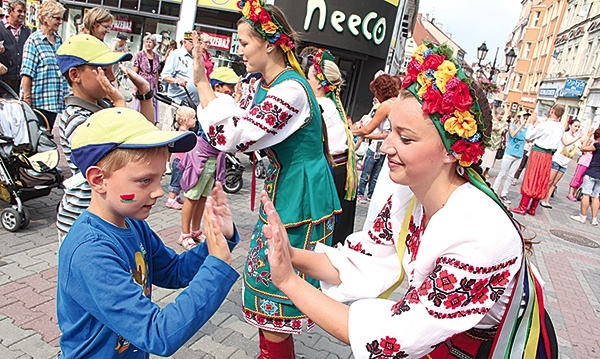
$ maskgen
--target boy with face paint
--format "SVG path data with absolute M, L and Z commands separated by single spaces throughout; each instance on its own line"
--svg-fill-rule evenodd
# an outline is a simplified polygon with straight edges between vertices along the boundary
M 91 116 L 75 133 L 72 140 L 72 159 L 84 175 L 92 190 L 90 207 L 81 214 L 68 233 L 59 250 L 59 260 L 57 294 L 57 311 L 59 326 L 63 334 L 60 340 L 62 358 L 100 357 L 105 358 L 149 358 L 150 353 L 161 356 L 170 356 L 197 332 L 216 311 L 237 279 L 239 274 L 230 266 L 232 259 L 230 252 L 239 241 L 222 187 L 218 184 L 207 201 L 204 228 L 207 240 L 189 251 L 179 255 L 165 245 L 145 221 L 157 199 L 164 194 L 160 184 L 169 152 L 184 152 L 194 148 L 196 137 L 192 132 L 162 131 L 151 124 L 139 112 L 124 108 L 113 108 L 99 111 Z M 162 308 L 151 301 L 152 285 L 168 288 L 185 288 L 174 302 Z

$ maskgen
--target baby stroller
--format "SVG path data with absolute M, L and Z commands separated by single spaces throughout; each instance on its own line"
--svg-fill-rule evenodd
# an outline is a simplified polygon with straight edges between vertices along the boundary
M 62 188 L 63 176 L 57 168 L 59 157 L 57 146 L 52 139 L 52 135 L 48 132 L 49 126 L 45 116 L 34 110 L 26 103 L 21 101 L 11 88 L 5 83 L 0 80 L 0 199 L 12 205 L 0 211 L 0 222 L 6 230 L 14 232 L 26 227 L 30 221 L 29 211 L 22 205 L 25 201 L 47 195 L 56 187 Z

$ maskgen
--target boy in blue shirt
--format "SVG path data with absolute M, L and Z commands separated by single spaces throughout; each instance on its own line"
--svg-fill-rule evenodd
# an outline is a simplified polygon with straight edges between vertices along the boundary
M 229 265 L 232 259 L 230 252 L 239 240 L 222 187 L 216 187 L 207 203 L 205 226 L 206 241 L 189 251 L 179 255 L 165 245 L 145 221 L 152 207 L 164 193 L 160 183 L 169 153 L 187 151 L 194 147 L 197 139 L 192 132 L 160 131 L 137 112 L 126 108 L 103 109 L 94 114 L 76 130 L 73 136 L 71 158 L 84 175 L 92 190 L 90 207 L 80 215 L 60 246 L 58 258 L 57 310 L 59 326 L 63 334 L 60 340 L 61 358 L 149 358 L 149 353 L 164 356 L 170 356 L 196 333 L 217 310 L 238 277 L 237 272 Z M 176 300 L 162 309 L 151 300 L 152 285 L 168 288 L 187 288 L 180 293 Z

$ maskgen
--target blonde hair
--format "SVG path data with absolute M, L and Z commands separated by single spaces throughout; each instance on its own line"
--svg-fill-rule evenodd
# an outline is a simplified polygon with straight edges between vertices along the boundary
M 62 16 L 66 10 L 64 6 L 58 2 L 54 0 L 45 0 L 41 5 L 38 11 L 38 19 L 42 25 L 44 23 L 44 19 L 57 15 Z
M 323 60 L 321 66 L 325 77 L 328 82 L 335 86 L 339 89 L 343 82 L 343 78 L 338 66 L 333 61 L 327 60 Z
M 92 33 L 92 30 L 95 24 L 109 21 L 112 22 L 114 21 L 114 17 L 109 11 L 102 7 L 96 7 L 91 9 L 84 15 L 83 22 L 83 26 L 89 35 Z
M 175 120 L 173 124 L 174 129 L 179 129 L 179 128 L 183 121 L 191 118 L 195 118 L 196 113 L 195 112 L 193 108 L 183 106 L 178 108 L 175 114 Z
M 110 177 L 113 173 L 131 163 L 148 163 L 158 157 L 164 157 L 166 162 L 169 155 L 168 148 L 165 146 L 160 147 L 137 149 L 125 149 L 117 148 L 110 152 L 95 165 L 102 169 L 106 177 Z

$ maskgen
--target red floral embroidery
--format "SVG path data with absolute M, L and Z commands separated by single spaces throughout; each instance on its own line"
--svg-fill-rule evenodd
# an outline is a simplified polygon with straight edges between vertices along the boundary
M 209 127 L 207 135 L 208 141 L 213 147 L 217 145 L 225 145 L 227 142 L 226 136 L 224 134 L 224 126 L 222 125 L 216 125 L 218 126 L 211 125 Z
M 370 353 L 369 359 L 383 358 L 394 359 L 406 358 L 409 355 L 404 352 L 400 350 L 401 348 L 400 344 L 397 344 L 397 339 L 387 336 L 379 340 L 375 340 L 370 343 L 367 343 L 366 348 L 368 353 Z
M 516 259 L 490 267 L 476 267 L 461 263 L 453 258 L 438 258 L 436 267 L 418 288 L 411 286 L 402 300 L 392 306 L 392 316 L 411 310 L 411 305 L 427 300 L 436 307 L 452 311 L 448 312 L 439 312 L 431 308 L 427 308 L 428 313 L 436 318 L 447 319 L 462 317 L 467 315 L 487 313 L 493 304 L 498 301 L 505 291 L 511 277 L 511 272 L 507 269 L 502 271 L 502 267 L 515 263 Z M 471 270 L 480 274 L 491 274 L 482 278 L 476 279 L 465 276 L 457 278 L 457 274 L 449 272 L 450 268 L 442 266 L 440 262 L 450 263 L 452 267 L 458 267 L 462 270 Z M 496 269 L 496 273 L 491 272 L 492 268 Z M 483 305 L 478 308 L 474 305 Z
M 414 216 L 411 217 L 408 230 L 409 232 L 406 237 L 406 245 L 408 252 L 411 256 L 411 261 L 415 260 L 417 256 L 418 250 L 420 246 L 421 241 L 421 237 L 425 229 L 424 226 L 416 226 L 414 220 Z M 424 213 L 421 220 L 421 223 L 424 223 L 425 219 Z
M 368 256 L 372 256 L 372 254 L 366 252 L 363 248 L 363 244 L 360 242 L 359 242 L 354 245 L 348 240 L 346 240 L 347 247 L 357 252 L 364 254 Z
M 377 244 L 394 244 L 394 238 L 392 228 L 392 223 L 390 219 L 392 201 L 392 197 L 390 196 L 387 201 L 385 205 L 375 219 L 370 230 L 368 232 L 369 237 Z

